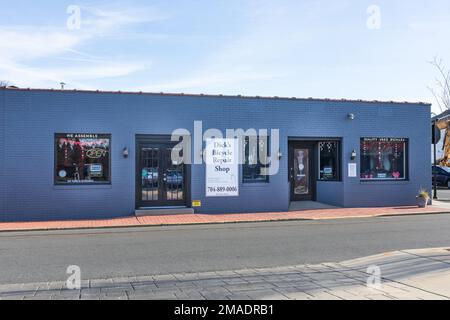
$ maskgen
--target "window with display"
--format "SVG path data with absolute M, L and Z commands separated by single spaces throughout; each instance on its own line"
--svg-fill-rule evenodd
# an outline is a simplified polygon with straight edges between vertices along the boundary
M 360 152 L 361 156 L 361 179 L 366 180 L 407 180 L 407 139 L 395 138 L 361 138 L 361 148 Z
M 262 173 L 262 169 L 267 167 L 268 141 L 268 137 L 265 136 L 253 137 L 246 136 L 243 142 L 244 152 L 245 156 L 243 166 L 243 182 L 269 182 L 269 176 Z
M 110 155 L 111 135 L 99 134 L 55 134 L 55 184 L 106 184 L 110 183 Z
M 339 141 L 323 141 L 319 143 L 319 180 L 332 181 L 336 181 L 340 179 L 339 174 Z

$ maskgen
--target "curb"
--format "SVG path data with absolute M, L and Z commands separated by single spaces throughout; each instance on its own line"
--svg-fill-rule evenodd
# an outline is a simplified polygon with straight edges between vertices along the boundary
M 389 217 L 406 216 L 410 216 L 429 215 L 433 215 L 446 214 L 450 214 L 450 210 L 446 211 L 442 211 L 432 212 L 425 213 L 427 212 L 422 212 L 403 214 L 394 214 L 396 213 L 389 214 L 384 214 L 376 216 L 374 217 Z
M 186 223 L 160 224 L 141 224 L 135 225 L 113 226 L 84 227 L 53 228 L 28 229 L 6 230 L 0 230 L 0 234 L 4 233 L 25 232 L 33 232 L 56 231 L 68 231 L 81 230 L 79 231 L 88 230 L 118 229 L 142 228 L 161 227 L 191 226 L 222 225 L 257 223 L 281 222 L 294 221 L 313 221 L 316 219 L 298 218 L 294 218 L 292 219 L 276 219 L 272 220 L 240 221 L 210 222 Z

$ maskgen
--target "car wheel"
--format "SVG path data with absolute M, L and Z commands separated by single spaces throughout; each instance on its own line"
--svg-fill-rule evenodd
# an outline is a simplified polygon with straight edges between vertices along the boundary
M 447 186 L 450 190 L 450 178 L 447 182 Z

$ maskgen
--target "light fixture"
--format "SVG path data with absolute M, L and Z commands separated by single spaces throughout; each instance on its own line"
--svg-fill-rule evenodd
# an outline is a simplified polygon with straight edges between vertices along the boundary
M 351 160 L 354 161 L 356 159 L 357 155 L 356 150 L 353 150 L 351 154 Z
M 123 150 L 123 156 L 124 158 L 128 158 L 129 156 L 129 152 L 128 148 L 125 147 Z
M 349 120 L 354 120 L 355 118 L 355 114 L 353 113 L 349 113 L 347 117 L 348 117 Z

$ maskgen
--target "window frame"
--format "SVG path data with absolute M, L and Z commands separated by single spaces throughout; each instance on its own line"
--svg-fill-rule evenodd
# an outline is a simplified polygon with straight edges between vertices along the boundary
M 108 133 L 54 133 L 53 137 L 54 159 L 54 166 L 53 170 L 54 176 L 54 186 L 87 186 L 108 186 L 112 185 L 112 134 Z M 103 136 L 107 139 L 109 139 L 109 157 L 108 161 L 109 169 L 109 177 L 108 181 L 79 183 L 73 182 L 62 182 L 58 181 L 57 172 L 58 163 L 57 154 L 58 150 L 57 149 L 57 145 L 56 140 L 61 136 L 66 136 L 70 134 L 77 135 L 92 135 Z
M 360 140 L 360 149 L 359 147 L 360 155 L 359 160 L 360 164 L 359 173 L 360 181 L 364 183 L 377 182 L 404 182 L 409 181 L 409 138 L 387 137 L 361 137 Z M 394 139 L 401 140 L 404 144 L 404 148 L 403 152 L 404 156 L 403 162 L 404 168 L 404 177 L 399 179 L 391 178 L 362 178 L 362 157 L 362 153 L 361 149 L 364 139 Z
M 242 145 L 244 154 L 243 155 L 242 172 L 242 184 L 266 184 L 270 183 L 270 175 L 266 175 L 264 180 L 260 180 L 246 179 L 244 173 L 245 168 L 246 164 L 246 155 L 245 140 L 250 138 L 252 136 L 243 136 Z M 268 151 L 267 157 L 271 157 L 270 142 L 270 137 L 271 136 L 267 135 L 267 153 Z M 259 136 L 260 135 L 256 136 L 258 145 L 258 151 L 257 149 L 258 159 L 258 165 L 259 163 Z M 270 164 L 266 165 L 260 164 L 262 166 L 267 168 Z
M 342 173 L 341 175 L 342 170 L 341 165 L 342 167 L 342 149 L 341 144 L 342 146 L 341 140 L 333 140 L 330 139 L 326 140 L 321 140 L 317 142 L 317 166 L 318 164 L 317 171 L 317 181 L 330 182 L 338 182 L 342 181 Z M 337 150 L 336 154 L 337 158 L 336 163 L 336 178 L 332 179 L 325 179 L 321 178 L 320 171 L 321 171 L 320 166 L 321 162 L 320 155 L 320 143 L 324 143 L 322 142 L 333 142 L 337 144 Z

